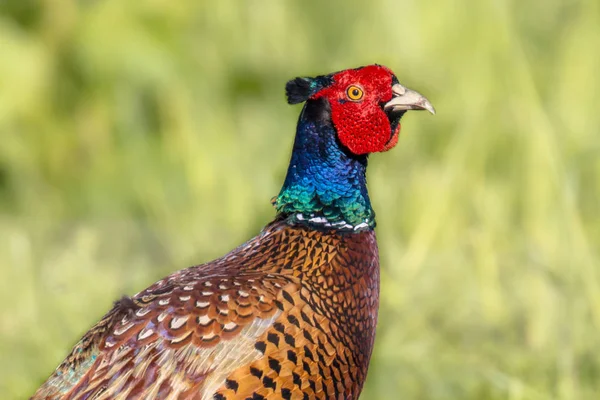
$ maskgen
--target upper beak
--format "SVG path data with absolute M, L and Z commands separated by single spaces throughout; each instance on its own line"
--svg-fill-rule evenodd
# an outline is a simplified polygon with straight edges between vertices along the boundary
M 385 111 L 408 110 L 426 110 L 435 115 L 435 110 L 431 103 L 422 95 L 417 92 L 407 88 L 399 84 L 395 84 L 392 86 L 393 98 L 383 106 Z

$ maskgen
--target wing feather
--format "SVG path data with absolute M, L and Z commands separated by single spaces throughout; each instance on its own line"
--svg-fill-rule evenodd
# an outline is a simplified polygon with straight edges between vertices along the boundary
M 281 313 L 277 299 L 282 287 L 292 284 L 293 278 L 274 274 L 265 275 L 250 271 L 233 276 L 226 274 L 211 274 L 205 277 L 192 274 L 184 279 L 165 279 L 133 297 L 120 300 L 110 312 L 82 338 L 67 358 L 31 399 L 98 399 L 153 398 L 194 398 L 200 394 L 208 400 L 232 371 L 261 357 L 262 353 L 255 348 L 256 340 L 271 326 Z

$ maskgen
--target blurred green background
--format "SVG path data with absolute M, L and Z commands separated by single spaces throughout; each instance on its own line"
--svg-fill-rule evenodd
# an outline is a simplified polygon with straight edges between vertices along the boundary
M 371 157 L 369 176 L 371 196 L 377 213 L 382 270 L 382 301 L 376 347 L 362 399 L 598 399 L 600 393 L 600 4 L 597 0 L 542 0 L 422 1 L 408 0 L 342 1 L 0 0 L 0 392 L 3 399 L 25 399 L 54 369 L 78 339 L 122 294 L 133 294 L 172 271 L 215 258 L 257 233 L 275 214 L 268 200 L 277 193 L 287 168 L 299 107 L 286 105 L 282 92 L 287 79 L 378 62 L 393 68 L 402 83 L 427 95 L 439 114 L 409 113 L 404 119 L 400 144 L 392 152 Z

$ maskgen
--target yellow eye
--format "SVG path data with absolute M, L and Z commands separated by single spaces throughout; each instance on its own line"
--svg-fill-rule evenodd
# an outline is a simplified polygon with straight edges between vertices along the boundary
M 363 90 L 359 87 L 354 85 L 350 85 L 352 86 L 349 86 L 346 92 L 348 98 L 352 101 L 358 101 L 362 98 L 364 94 Z

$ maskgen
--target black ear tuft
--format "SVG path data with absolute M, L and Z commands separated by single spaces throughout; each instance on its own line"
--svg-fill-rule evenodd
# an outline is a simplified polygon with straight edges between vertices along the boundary
M 298 104 L 306 101 L 322 89 L 332 84 L 333 82 L 331 75 L 326 75 L 322 76 L 318 76 L 314 78 L 306 77 L 298 77 L 287 82 L 286 87 L 286 93 L 288 104 Z
M 289 104 L 296 104 L 304 102 L 312 95 L 313 87 L 312 86 L 313 80 L 310 78 L 302 77 L 298 77 L 294 79 L 287 82 L 286 87 L 286 94 L 287 100 Z

